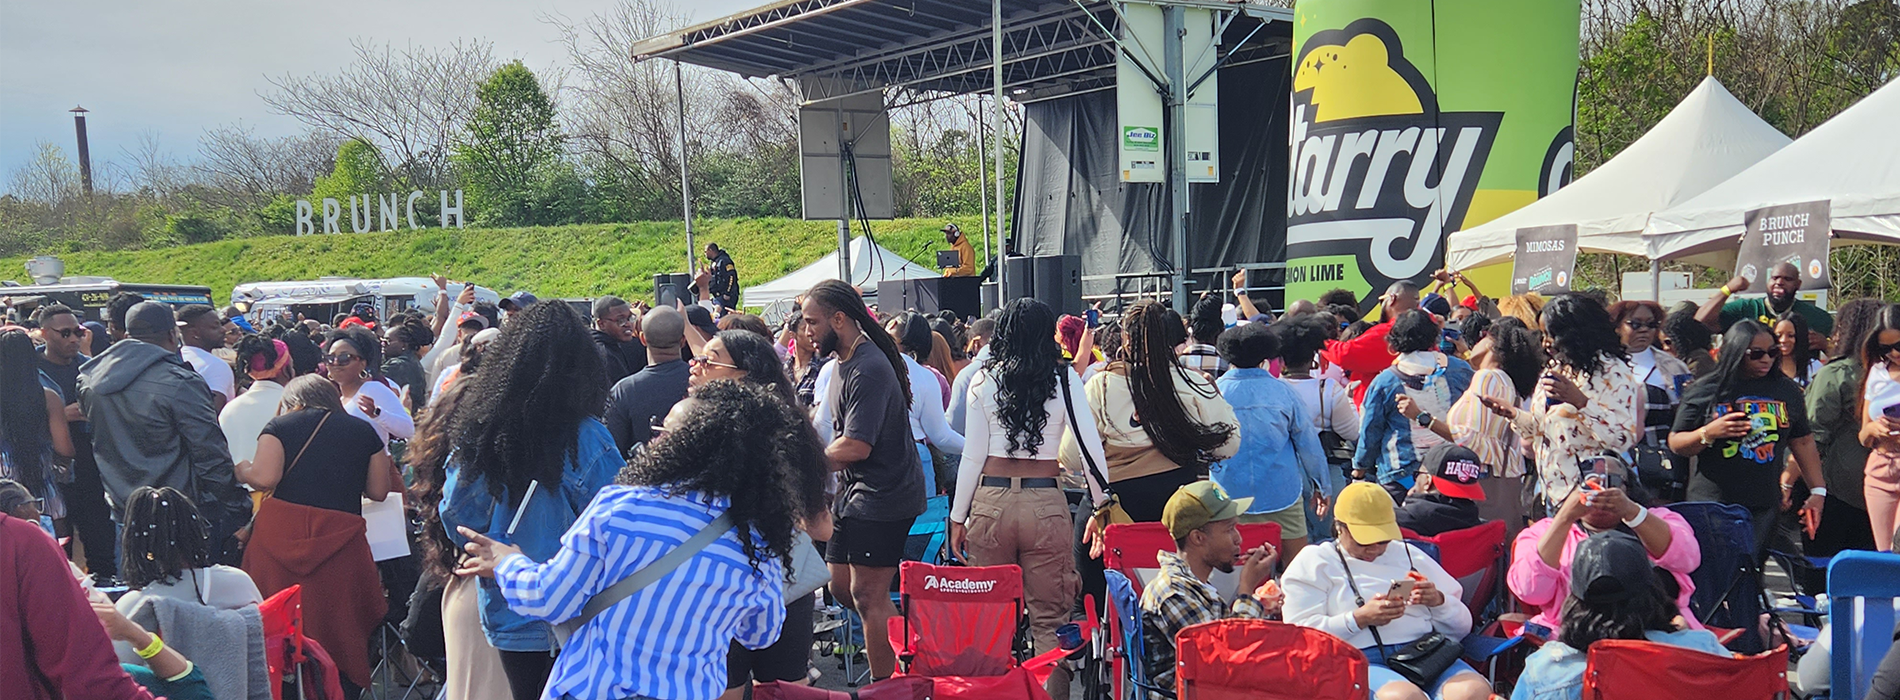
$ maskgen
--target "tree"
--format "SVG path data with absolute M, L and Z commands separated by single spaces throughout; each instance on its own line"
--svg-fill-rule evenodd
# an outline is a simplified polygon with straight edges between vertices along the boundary
M 477 105 L 456 148 L 454 160 L 461 181 L 470 194 L 477 220 L 487 225 L 512 226 L 549 223 L 540 215 L 550 191 L 538 186 L 555 181 L 551 171 L 560 159 L 564 140 L 555 122 L 556 108 L 533 73 L 518 60 L 498 68 L 477 90 Z
M 60 147 L 50 142 L 38 141 L 35 147 L 35 154 L 27 163 L 12 173 L 8 191 L 22 200 L 51 207 L 76 197 L 80 194 L 80 179 L 78 169 L 65 155 Z
M 385 179 L 400 189 L 435 189 L 447 185 L 452 174 L 449 159 L 459 131 L 468 121 L 476 106 L 475 87 L 493 72 L 495 64 L 489 42 L 458 41 L 440 50 L 409 48 L 401 50 L 353 40 L 356 62 L 335 76 L 285 76 L 270 80 L 278 91 L 262 96 L 271 109 L 325 132 L 370 143 L 388 156 L 382 163 Z

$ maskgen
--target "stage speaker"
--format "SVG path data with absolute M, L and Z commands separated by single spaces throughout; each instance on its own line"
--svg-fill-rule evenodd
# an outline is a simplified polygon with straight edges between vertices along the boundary
M 998 301 L 1000 307 L 1017 298 L 1036 296 L 1034 284 L 1034 262 L 1032 258 L 1025 256 L 1006 257 L 1004 264 L 1005 279 L 1001 297 Z
M 691 274 L 667 273 L 653 275 L 653 282 L 656 307 L 666 307 L 674 305 L 677 300 L 689 304 L 696 302 L 692 287 L 692 278 Z
M 1078 255 L 1050 255 L 1033 257 L 1033 271 L 1032 275 L 1034 296 L 1050 306 L 1059 314 L 1081 315 L 1085 309 L 1082 299 L 1080 272 L 1080 260 Z

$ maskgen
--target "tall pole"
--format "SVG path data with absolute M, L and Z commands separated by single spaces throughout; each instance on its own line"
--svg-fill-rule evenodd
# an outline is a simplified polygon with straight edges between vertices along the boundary
M 685 229 L 686 253 L 689 274 L 697 272 L 697 255 L 695 250 L 688 159 L 685 135 L 683 76 L 681 64 L 677 59 L 674 64 L 676 91 L 677 142 L 683 217 Z
M 1187 258 L 1186 221 L 1189 203 L 1186 175 L 1185 112 L 1186 88 L 1186 70 L 1182 39 L 1185 29 L 1185 8 L 1178 5 L 1164 6 L 1164 27 L 1163 46 L 1165 79 L 1167 84 L 1165 130 L 1164 141 L 1167 147 L 1168 189 L 1170 204 L 1168 223 L 1172 258 L 1172 307 L 1184 315 L 1189 311 L 1189 296 L 1187 288 L 1187 271 L 1190 263 Z
M 992 54 L 993 112 L 994 130 L 992 139 L 994 193 L 995 199 L 995 231 L 998 253 L 997 262 L 993 264 L 997 272 L 997 301 L 999 309 L 1007 300 L 1007 268 L 1008 248 L 1004 232 L 1003 141 L 1004 109 L 1003 98 L 1004 75 L 1003 66 L 1003 20 L 1001 0 L 992 0 Z
M 84 196 L 90 198 L 93 193 L 93 183 L 90 163 L 88 138 L 85 115 L 88 111 L 81 106 L 77 106 L 70 111 L 74 115 L 77 144 L 77 153 Z
M 981 163 L 982 156 L 987 152 L 984 131 L 984 122 L 980 110 L 971 114 L 977 123 L 975 130 L 978 146 L 979 201 L 982 225 L 983 259 L 989 260 L 991 255 L 989 203 L 987 175 Z
M 853 132 L 843 107 L 844 99 L 836 99 L 837 114 L 840 176 L 839 189 L 841 201 L 840 218 L 838 224 L 838 256 L 840 275 L 839 279 L 853 285 L 850 244 L 850 223 L 854 207 L 851 160 L 847 157 L 850 151 Z

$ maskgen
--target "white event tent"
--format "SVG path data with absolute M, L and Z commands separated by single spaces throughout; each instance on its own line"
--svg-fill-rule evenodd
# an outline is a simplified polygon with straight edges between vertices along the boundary
M 1724 268 L 1733 266 L 1747 211 L 1767 206 L 1824 200 L 1830 201 L 1831 223 L 1836 243 L 1879 243 L 1900 245 L 1900 81 L 1896 79 L 1781 150 L 1714 188 L 1652 217 L 1645 235 L 1652 257 L 1700 263 Z
M 1447 245 L 1447 266 L 1458 270 L 1508 261 L 1515 251 L 1517 229 L 1575 223 L 1579 251 L 1647 255 L 1643 232 L 1652 214 L 1693 198 L 1746 169 L 1790 143 L 1790 139 L 1743 105 L 1713 77 L 1707 77 L 1654 127 L 1607 162 L 1550 195 L 1489 222 L 1450 235 Z
M 940 272 L 913 263 L 896 253 L 877 245 L 864 236 L 852 238 L 850 249 L 852 281 L 865 295 L 876 295 L 879 282 L 940 277 Z M 838 278 L 838 252 L 834 251 L 813 263 L 775 280 L 742 289 L 742 305 L 749 307 L 770 307 L 775 304 L 793 299 L 808 290 L 819 281 Z

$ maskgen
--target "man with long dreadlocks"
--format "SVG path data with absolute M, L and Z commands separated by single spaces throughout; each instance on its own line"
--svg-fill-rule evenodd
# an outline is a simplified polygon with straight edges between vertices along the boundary
M 911 524 L 925 509 L 924 475 L 909 429 L 908 409 L 911 400 L 906 367 L 893 340 L 869 312 L 855 287 L 837 280 L 825 280 L 808 291 L 801 309 L 803 331 L 821 355 L 836 354 L 835 374 L 828 388 L 832 439 L 824 452 L 843 478 L 833 511 L 835 527 L 825 555 L 832 574 L 831 591 L 841 604 L 862 616 L 866 630 L 883 630 L 896 611 L 888 596 Z M 867 656 L 874 680 L 892 675 L 896 657 L 883 634 L 867 634 Z

